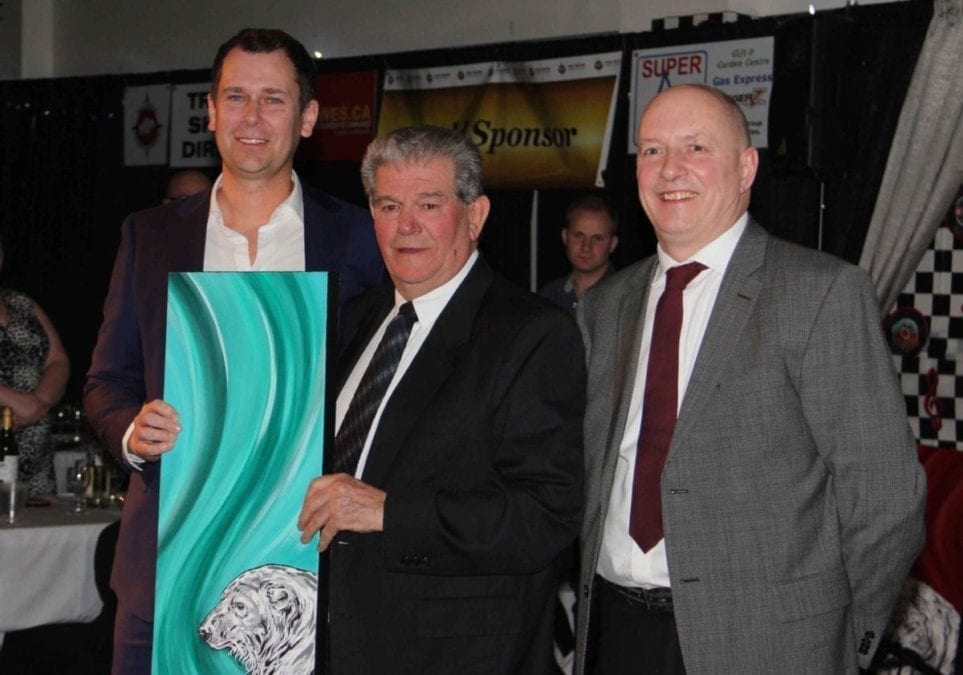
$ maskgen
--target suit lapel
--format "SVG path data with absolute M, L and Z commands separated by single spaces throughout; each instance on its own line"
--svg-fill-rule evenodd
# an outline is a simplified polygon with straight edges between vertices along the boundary
M 304 213 L 305 270 L 322 270 L 331 268 L 330 260 L 333 243 L 331 239 L 333 234 L 333 228 L 323 226 L 323 221 L 330 213 L 329 209 L 319 202 L 317 194 L 302 182 L 302 190 Z
M 719 381 L 731 354 L 738 350 L 746 324 L 753 311 L 763 282 L 754 274 L 764 265 L 768 236 L 762 228 L 750 219 L 746 229 L 735 249 L 725 274 L 687 387 L 670 450 L 670 454 L 678 447 L 684 447 L 686 436 L 697 423 L 701 416 L 701 412 Z
M 171 271 L 196 271 L 202 269 L 210 204 L 211 192 L 207 191 L 201 195 L 184 200 L 172 213 L 172 217 L 160 221 L 161 235 L 172 244 L 166 249 Z M 308 186 L 302 185 L 305 229 L 305 270 L 328 269 L 332 267 L 331 260 L 338 260 L 345 245 L 333 237 L 333 228 L 323 226 L 327 218 L 334 218 L 335 204 Z
M 601 340 L 595 349 L 607 350 L 611 344 L 613 361 L 612 374 L 612 412 L 601 467 L 600 485 L 609 486 L 603 489 L 603 496 L 598 502 L 599 515 L 598 522 L 604 522 L 609 508 L 609 493 L 613 483 L 621 445 L 625 432 L 633 391 L 638 385 L 636 378 L 648 295 L 653 275 L 657 266 L 657 256 L 652 256 L 642 263 L 630 279 L 625 282 L 615 318 L 611 325 L 614 332 L 612 342 Z
M 653 275 L 657 267 L 657 257 L 653 256 L 640 267 L 631 280 L 627 282 L 621 302 L 615 327 L 616 333 L 615 358 L 613 390 L 615 418 L 617 423 L 610 428 L 610 436 L 606 445 L 609 451 L 617 454 L 624 432 L 633 392 L 637 385 L 636 378 L 648 295 Z
M 203 269 L 204 252 L 211 193 L 207 190 L 202 197 L 186 199 L 172 212 L 172 216 L 161 221 L 160 225 L 164 230 L 158 234 L 170 244 L 164 247 L 169 263 L 167 269 L 174 272 L 189 271 L 199 271 Z
M 372 292 L 372 296 L 369 302 L 367 296 L 358 300 L 351 308 L 350 312 L 353 325 L 346 326 L 345 335 L 346 339 L 345 348 L 339 356 L 337 377 L 334 391 L 339 394 L 346 380 L 377 329 L 391 310 L 394 303 L 394 289 L 390 286 L 383 286 Z
M 470 340 L 476 315 L 493 278 L 493 272 L 484 260 L 479 258 L 438 318 L 414 360 L 394 391 L 384 410 L 374 437 L 363 475 L 365 482 L 376 486 L 383 485 L 391 465 L 412 429 L 421 419 L 437 393 L 452 373 L 462 351 Z

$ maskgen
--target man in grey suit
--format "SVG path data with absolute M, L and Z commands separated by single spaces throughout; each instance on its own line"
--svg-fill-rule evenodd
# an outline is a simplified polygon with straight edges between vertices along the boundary
M 658 252 L 590 290 L 577 312 L 587 347 L 589 383 L 586 419 L 586 488 L 576 673 L 853 673 L 869 664 L 901 584 L 921 544 L 925 483 L 881 331 L 874 288 L 858 267 L 770 237 L 746 212 L 758 161 L 740 107 L 717 89 L 688 85 L 664 90 L 646 108 L 639 125 L 637 172 L 640 199 L 659 240 Z M 670 267 L 696 262 L 689 285 L 675 285 Z M 667 342 L 664 317 L 681 312 L 681 325 Z M 662 295 L 678 299 L 676 310 L 663 312 Z M 667 406 L 671 420 L 652 420 Z

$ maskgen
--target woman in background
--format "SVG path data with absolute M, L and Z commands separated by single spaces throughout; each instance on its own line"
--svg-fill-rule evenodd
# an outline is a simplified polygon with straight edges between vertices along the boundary
M 0 287 L 0 405 L 13 409 L 16 437 L 20 451 L 19 480 L 27 484 L 29 495 L 51 494 L 55 492 L 53 464 L 53 449 L 49 447 L 50 423 L 47 413 L 52 406 L 57 404 L 63 395 L 69 375 L 69 361 L 54 326 L 40 307 L 24 294 Z M 0 269 L 3 263 L 3 248 L 0 240 Z

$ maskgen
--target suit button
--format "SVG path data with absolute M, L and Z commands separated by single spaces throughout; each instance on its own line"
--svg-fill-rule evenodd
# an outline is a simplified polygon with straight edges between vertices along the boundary
M 584 586 L 583 584 L 583 597 L 587 599 L 589 597 L 590 591 L 589 587 L 586 583 Z
M 429 559 L 427 556 L 423 556 L 420 561 L 421 565 L 427 567 L 429 564 Z

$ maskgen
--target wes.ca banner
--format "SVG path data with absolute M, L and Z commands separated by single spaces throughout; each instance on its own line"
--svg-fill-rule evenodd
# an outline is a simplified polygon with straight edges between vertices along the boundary
M 607 159 L 622 54 L 618 52 L 522 62 L 488 62 L 438 68 L 386 71 L 378 135 L 409 125 L 428 124 L 461 130 L 478 146 L 484 163 L 486 186 L 504 188 L 601 187 L 601 171 Z

